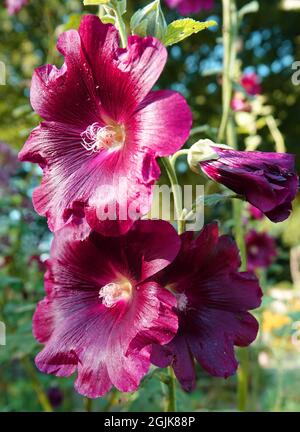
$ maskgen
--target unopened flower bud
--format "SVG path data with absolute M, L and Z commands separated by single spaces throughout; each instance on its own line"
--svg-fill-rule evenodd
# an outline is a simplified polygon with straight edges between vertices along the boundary
M 189 150 L 187 158 L 189 166 L 190 166 L 191 170 L 197 173 L 201 173 L 200 163 L 205 161 L 212 160 L 217 160 L 219 157 L 216 151 L 213 146 L 218 146 L 214 142 L 208 139 L 201 139 L 191 146 Z
M 131 29 L 134 35 L 135 34 L 143 37 L 148 36 L 153 36 L 159 39 L 163 39 L 166 33 L 167 29 L 167 24 L 162 11 L 160 4 L 160 0 L 156 0 L 151 3 L 143 8 L 138 10 L 131 18 Z

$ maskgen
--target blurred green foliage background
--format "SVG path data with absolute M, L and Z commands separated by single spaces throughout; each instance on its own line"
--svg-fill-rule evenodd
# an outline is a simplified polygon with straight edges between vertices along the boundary
M 43 375 L 36 370 L 33 359 L 39 348 L 32 335 L 31 320 L 36 304 L 43 296 L 43 262 L 48 255 L 51 238 L 45 219 L 38 216 L 32 209 L 31 195 L 41 178 L 41 171 L 30 164 L 19 164 L 16 154 L 39 119 L 32 111 L 29 101 L 30 78 L 35 67 L 47 63 L 61 65 L 62 59 L 54 47 L 58 36 L 64 30 L 77 27 L 82 13 L 96 12 L 96 8 L 83 8 L 81 0 L 31 0 L 16 16 L 9 16 L 2 1 L 0 7 L 0 59 L 6 66 L 6 85 L 0 85 L 0 141 L 9 145 L 0 144 L 0 320 L 6 324 L 6 346 L 0 346 L 0 411 L 81 410 L 110 411 L 160 411 L 164 409 L 166 390 L 155 372 L 151 379 L 146 378 L 138 392 L 126 395 L 113 391 L 106 397 L 90 403 L 73 391 L 73 378 L 63 379 Z M 248 226 L 267 231 L 276 238 L 279 256 L 272 266 L 260 274 L 265 295 L 263 306 L 257 313 L 261 326 L 259 338 L 250 350 L 250 391 L 249 410 L 260 411 L 284 410 L 300 411 L 300 200 L 295 202 L 295 211 L 287 222 L 275 225 L 265 221 L 248 221 Z M 271 115 L 281 131 L 287 150 L 298 155 L 297 162 L 298 173 L 300 166 L 300 85 L 296 86 L 292 83 L 292 63 L 300 59 L 299 10 L 285 11 L 280 0 L 261 0 L 259 12 L 244 17 L 239 42 L 239 57 L 240 65 L 237 76 L 246 71 L 255 71 L 262 79 L 263 95 L 255 112 L 246 116 L 237 116 L 240 148 L 258 146 L 259 150 L 276 151 L 276 142 L 265 118 Z M 216 0 L 214 11 L 199 14 L 197 20 L 215 19 L 220 25 L 216 28 L 202 32 L 169 49 L 169 61 L 159 83 L 159 87 L 176 89 L 186 96 L 194 114 L 194 127 L 205 126 L 205 130 L 192 137 L 187 145 L 202 137 L 215 138 L 215 130 L 219 125 L 222 107 L 221 102 L 222 45 L 221 34 L 221 1 Z M 189 395 L 178 389 L 179 411 L 210 410 L 236 410 L 236 377 L 223 380 L 210 377 L 199 368 L 197 390 Z M 223 232 L 232 232 L 230 205 L 222 203 L 206 211 L 206 221 L 219 218 Z M 204 181 L 189 171 L 184 158 L 177 164 L 181 181 L 189 185 Z M 129 0 L 128 15 L 147 2 Z M 164 5 L 167 21 L 177 18 L 176 12 L 168 10 Z M 206 183 L 206 193 L 218 191 L 217 186 Z M 240 0 L 239 9 L 248 2 Z

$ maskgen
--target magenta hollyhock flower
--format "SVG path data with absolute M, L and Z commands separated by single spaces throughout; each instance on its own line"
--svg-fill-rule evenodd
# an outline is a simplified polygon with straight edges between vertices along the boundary
M 252 151 L 237 151 L 229 148 L 222 147 L 208 141 L 210 149 L 215 152 L 215 156 L 210 159 L 200 162 L 201 169 L 213 180 L 224 185 L 238 194 L 244 196 L 247 201 L 260 210 L 273 222 L 279 222 L 288 218 L 292 209 L 292 202 L 297 194 L 299 181 L 298 177 L 295 171 L 295 159 L 293 155 L 280 153 Z
M 33 193 L 33 202 L 37 213 L 47 216 L 50 229 L 55 232 L 77 215 L 85 216 L 91 227 L 105 234 L 125 233 L 136 219 L 148 212 L 151 205 L 152 187 L 161 173 L 155 158 L 172 154 L 182 146 L 188 137 L 192 121 L 191 112 L 185 100 L 179 93 L 167 90 L 150 91 L 163 70 L 167 57 L 166 48 L 154 37 L 141 38 L 137 36 L 128 37 L 128 49 L 120 49 L 118 32 L 114 26 L 103 24 L 95 15 L 83 16 L 79 31 L 71 30 L 60 35 L 57 47 L 66 59 L 61 69 L 48 65 L 38 68 L 33 75 L 31 90 L 31 103 L 35 111 L 45 120 L 31 134 L 19 155 L 21 160 L 39 163 L 44 171 L 43 182 Z M 118 219 L 118 228 L 115 233 L 116 223 L 106 223 L 113 218 Z
M 77 370 L 78 374 L 75 387 L 79 393 L 92 398 L 103 396 L 113 385 L 121 391 L 127 392 L 136 390 L 140 381 L 149 369 L 151 347 L 153 343 L 162 344 L 168 343 L 175 335 L 178 327 L 178 319 L 173 309 L 176 304 L 176 297 L 155 280 L 155 275 L 170 263 L 174 259 L 180 248 L 180 239 L 172 226 L 164 221 L 147 221 L 136 222 L 126 235 L 115 237 L 103 236 L 93 230 L 84 241 L 74 240 L 72 232 L 74 226 L 68 226 L 57 232 L 51 250 L 51 254 L 45 279 L 46 298 L 39 303 L 33 319 L 33 328 L 36 338 L 46 346 L 36 357 L 36 365 L 43 372 L 60 376 L 69 376 Z
M 201 11 L 202 10 L 209 10 L 213 9 L 214 4 L 214 0 L 166 0 L 166 4 L 167 4 L 169 8 L 173 9 L 176 8 L 181 15 L 187 15 L 197 13 Z
M 262 211 L 250 204 L 248 206 L 248 210 L 253 219 L 259 220 L 263 219 L 264 215 Z
M 240 82 L 241 85 L 244 89 L 250 96 L 254 96 L 258 95 L 262 93 L 262 90 L 259 77 L 257 74 L 253 73 L 247 73 L 249 74 L 244 74 L 241 79 Z
M 259 268 L 268 268 L 272 263 L 274 259 L 277 255 L 277 250 L 276 243 L 273 237 L 272 237 L 265 232 L 258 232 L 253 229 L 247 233 L 245 238 L 246 242 L 247 254 L 247 266 L 248 270 L 253 271 Z
M 5 0 L 5 5 L 7 9 L 9 14 L 12 15 L 17 14 L 22 8 L 22 7 L 27 5 L 29 1 L 30 0 Z
M 177 334 L 171 342 L 164 346 L 155 345 L 152 352 L 151 361 L 156 365 L 160 367 L 172 366 L 177 377 L 183 388 L 188 391 L 192 390 L 195 385 L 195 377 L 194 358 L 211 375 L 221 377 L 227 377 L 235 373 L 238 365 L 234 355 L 234 345 L 241 346 L 248 346 L 256 337 L 258 329 L 258 323 L 248 310 L 255 309 L 260 305 L 262 293 L 257 280 L 253 273 L 239 272 L 240 263 L 239 252 L 235 243 L 229 236 L 219 236 L 217 224 L 210 224 L 205 227 L 195 240 L 191 232 L 184 233 L 181 237 L 182 243 L 180 252 L 172 264 L 159 275 L 158 283 L 168 287 L 174 292 L 177 298 L 177 311 L 179 319 L 179 329 Z

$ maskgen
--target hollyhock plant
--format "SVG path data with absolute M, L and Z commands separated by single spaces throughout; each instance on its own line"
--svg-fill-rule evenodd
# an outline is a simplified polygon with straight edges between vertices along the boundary
M 22 8 L 28 4 L 29 0 L 5 0 L 5 5 L 7 9 L 9 14 L 12 15 L 17 14 Z
M 253 229 L 248 232 L 245 238 L 246 242 L 247 256 L 247 266 L 248 270 L 253 271 L 259 268 L 268 268 L 272 263 L 274 259 L 277 255 L 277 251 L 276 244 L 274 238 L 265 232 L 258 232 Z
M 192 121 L 191 112 L 184 98 L 177 92 L 166 90 L 150 91 L 163 70 L 167 57 L 167 51 L 160 41 L 152 37 L 141 38 L 137 36 L 129 36 L 127 49 L 120 49 L 117 29 L 111 24 L 104 25 L 97 16 L 87 15 L 82 18 L 79 31 L 71 30 L 61 34 L 56 48 L 65 56 L 65 62 L 61 69 L 48 65 L 38 68 L 33 75 L 31 90 L 31 103 L 34 109 L 44 120 L 31 134 L 19 155 L 21 160 L 37 163 L 43 168 L 44 174 L 41 186 L 34 191 L 33 198 L 34 207 L 39 214 L 47 216 L 50 229 L 55 232 L 76 217 L 85 216 L 90 226 L 99 232 L 109 235 L 127 232 L 134 220 L 148 212 L 151 204 L 152 186 L 161 173 L 155 158 L 170 155 L 181 148 L 188 137 Z M 108 219 L 117 219 L 118 223 L 106 223 Z
M 180 240 L 172 225 L 164 221 L 147 221 L 136 222 L 126 235 L 115 237 L 103 236 L 93 230 L 84 241 L 74 240 L 72 232 L 74 227 L 70 225 L 57 232 L 51 248 L 51 254 L 45 279 L 46 298 L 39 303 L 33 319 L 33 328 L 36 338 L 46 346 L 36 357 L 36 365 L 43 372 L 60 376 L 69 376 L 77 370 L 76 390 L 81 394 L 93 398 L 103 396 L 113 385 L 121 391 L 127 392 L 136 390 L 141 379 L 149 369 L 151 345 L 168 343 L 175 336 L 178 326 L 178 318 L 173 310 L 176 304 L 176 297 L 156 281 L 155 276 L 174 259 L 180 248 Z
M 209 10 L 213 9 L 214 4 L 214 0 L 166 0 L 166 5 L 167 3 L 168 7 L 172 9 L 176 8 L 181 15 L 185 15 L 194 14 L 199 12 L 202 10 Z
M 299 179 L 295 171 L 295 160 L 294 155 L 282 153 L 251 151 L 238 151 L 226 146 L 216 144 L 209 140 L 201 140 L 190 149 L 190 163 L 192 168 L 197 169 L 197 165 L 200 165 L 202 171 L 213 180 L 224 185 L 236 193 L 244 197 L 247 201 L 260 210 L 273 222 L 280 222 L 288 218 L 292 209 L 292 203 L 297 193 L 298 189 Z M 198 156 L 197 160 L 193 160 L 193 155 L 196 151 Z
M 254 96 L 258 95 L 262 93 L 262 90 L 260 82 L 259 77 L 257 74 L 253 73 L 247 73 L 249 74 L 244 74 L 241 79 L 240 82 L 241 85 L 249 96 Z
M 248 310 L 255 309 L 260 305 L 262 293 L 257 280 L 253 273 L 239 272 L 240 262 L 238 249 L 234 241 L 228 236 L 219 236 L 217 224 L 213 223 L 205 227 L 195 240 L 192 232 L 187 232 L 181 235 L 182 244 L 179 254 L 170 266 L 161 273 L 158 278 L 158 283 L 167 287 L 172 290 L 177 298 L 177 312 L 179 320 L 179 329 L 177 334 L 171 342 L 164 346 L 155 345 L 150 360 L 156 365 L 160 367 L 172 366 L 177 377 L 183 388 L 188 391 L 192 390 L 195 385 L 195 377 L 194 358 L 211 376 L 226 377 L 235 373 L 238 365 L 234 355 L 234 345 L 244 347 L 249 345 L 256 337 L 258 329 L 258 323 Z

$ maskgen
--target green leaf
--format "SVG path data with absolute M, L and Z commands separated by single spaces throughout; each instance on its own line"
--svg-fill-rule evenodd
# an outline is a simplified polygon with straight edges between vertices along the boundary
M 162 41 L 167 31 L 167 24 L 165 18 L 161 9 L 159 0 L 155 0 L 143 8 L 138 10 L 131 18 L 130 25 L 132 33 L 143 37 L 148 36 L 154 36 Z
M 207 206 L 214 206 L 225 200 L 237 198 L 237 195 L 234 193 L 228 192 L 226 192 L 222 194 L 217 193 L 208 195 L 204 197 L 203 196 L 204 205 Z
M 12 286 L 21 285 L 22 283 L 21 279 L 16 277 L 1 275 L 0 284 L 0 288 L 2 289 L 6 286 Z
M 62 26 L 62 31 L 66 31 L 72 29 L 78 29 L 80 24 L 81 19 L 81 15 L 79 14 L 71 14 L 67 22 L 63 25 Z
M 162 41 L 166 47 L 175 44 L 192 35 L 206 29 L 217 25 L 216 21 L 208 21 L 202 22 L 196 21 L 190 18 L 185 18 L 187 19 L 182 19 L 174 21 L 168 25 L 167 32 Z
M 192 211 L 195 212 L 197 208 L 198 205 L 203 203 L 204 206 L 212 207 L 215 206 L 220 203 L 230 199 L 243 199 L 234 193 L 229 191 L 225 191 L 224 193 L 216 193 L 208 195 L 203 196 L 203 195 L 198 196 L 192 205 Z
M 259 2 L 257 1 L 252 1 L 242 7 L 238 13 L 239 18 L 242 19 L 246 14 L 255 13 L 259 11 Z
M 115 18 L 111 15 L 105 15 L 100 18 L 102 22 L 102 23 L 107 24 L 111 24 L 115 25 Z
M 96 5 L 107 4 L 111 1 L 109 0 L 84 0 L 83 5 L 84 3 L 84 6 Z

